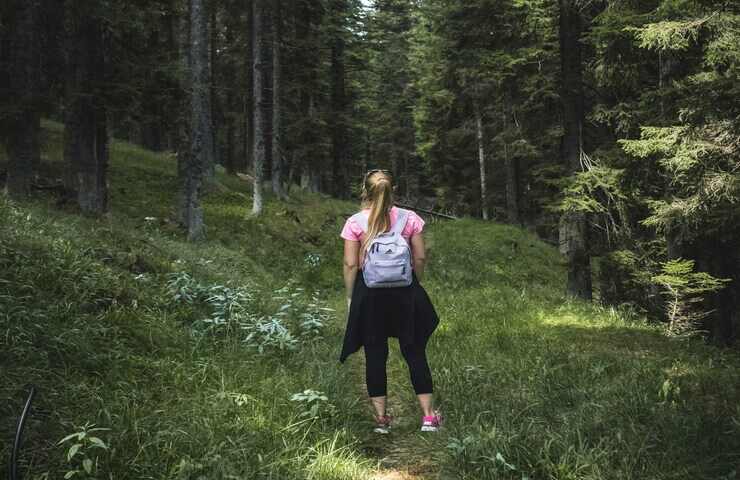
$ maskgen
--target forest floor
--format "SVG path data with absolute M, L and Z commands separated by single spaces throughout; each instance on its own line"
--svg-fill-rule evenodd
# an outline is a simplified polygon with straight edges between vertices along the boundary
M 523 229 L 470 219 L 428 222 L 426 231 L 429 265 L 423 282 L 442 320 L 428 347 L 437 404 L 447 419 L 441 432 L 430 435 L 419 433 L 420 414 L 397 343 L 392 340 L 389 364 L 389 407 L 396 420 L 390 436 L 373 435 L 371 410 L 364 387 L 363 355 L 353 354 L 343 366 L 338 361 L 345 316 L 341 276 L 341 225 L 356 205 L 294 191 L 285 203 L 268 197 L 263 217 L 251 218 L 248 182 L 219 173 L 205 201 L 207 241 L 190 245 L 172 218 L 177 187 L 175 158 L 115 140 L 111 147 L 111 213 L 102 219 L 87 218 L 46 190 L 23 205 L 0 200 L 0 436 L 10 439 L 29 384 L 39 388 L 20 457 L 25 479 L 71 478 L 284 479 L 735 479 L 740 458 L 740 358 L 737 350 L 715 348 L 697 340 L 668 339 L 658 327 L 627 308 L 604 308 L 563 298 L 565 274 L 557 251 Z M 61 173 L 62 126 L 45 121 L 44 175 L 53 178 Z M 66 435 L 84 431 L 86 424 L 108 429 L 60 442 Z M 0 455 L 8 459 L 10 442 L 1 442 Z

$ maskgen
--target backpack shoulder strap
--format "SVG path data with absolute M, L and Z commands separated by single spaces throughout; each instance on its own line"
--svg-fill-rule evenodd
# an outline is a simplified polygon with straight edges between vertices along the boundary
M 351 218 L 362 228 L 363 232 L 367 232 L 368 230 L 368 217 L 364 214 L 365 213 L 361 211 L 354 214 Z
M 399 234 L 400 235 L 405 227 L 409 216 L 409 211 L 405 209 L 398 208 L 398 214 L 396 222 L 393 227 L 391 231 Z

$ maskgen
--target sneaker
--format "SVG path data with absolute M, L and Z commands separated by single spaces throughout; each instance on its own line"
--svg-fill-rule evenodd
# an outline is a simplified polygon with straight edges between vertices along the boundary
M 391 423 L 391 417 L 388 415 L 384 415 L 379 417 L 377 415 L 375 418 L 376 422 L 376 426 L 373 431 L 380 434 L 386 434 L 390 433 Z
M 441 424 L 442 418 L 441 414 L 435 411 L 435 414 L 431 416 L 423 416 L 422 421 L 421 432 L 436 432 L 439 428 Z

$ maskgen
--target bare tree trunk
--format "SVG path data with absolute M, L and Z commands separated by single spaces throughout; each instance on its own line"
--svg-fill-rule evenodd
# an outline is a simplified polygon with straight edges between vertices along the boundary
M 483 128 L 482 113 L 477 100 L 475 102 L 476 130 L 476 135 L 478 154 L 480 177 L 481 199 L 481 207 L 482 217 L 485 221 L 489 219 L 487 200 L 487 186 L 484 143 Z
M 347 160 L 346 115 L 345 70 L 345 41 L 343 37 L 343 19 L 346 15 L 347 4 L 345 0 L 333 0 L 331 16 L 333 24 L 331 47 L 331 88 L 332 130 L 331 134 L 332 144 L 332 193 L 337 197 L 342 198 L 346 196 L 346 185 L 345 172 Z
M 217 43 L 218 21 L 218 14 L 219 2 L 211 0 L 209 5 L 210 11 L 209 56 L 209 71 L 208 76 L 210 103 L 211 107 L 210 112 L 211 138 L 212 145 L 211 150 L 212 157 L 210 162 L 211 174 L 211 181 L 215 176 L 215 167 L 222 163 L 218 132 L 223 116 L 223 111 L 217 89 L 218 47 Z
M 300 181 L 300 188 L 303 190 L 309 190 L 310 186 L 310 175 L 308 166 L 305 162 L 302 166 Z
M 562 73 L 561 78 L 562 84 L 563 120 L 564 132 L 562 144 L 562 155 L 564 161 L 572 175 L 581 170 L 583 110 L 582 59 L 580 38 L 582 31 L 582 19 L 576 0 L 559 0 L 560 14 L 560 49 Z M 588 251 L 588 230 L 585 213 L 577 212 L 565 212 L 560 221 L 560 242 L 561 252 L 566 256 L 568 264 L 568 276 L 567 293 L 572 296 L 588 300 L 592 299 L 592 287 L 590 263 L 590 255 Z
M 506 177 L 506 193 L 507 215 L 509 223 L 516 224 L 520 222 L 519 216 L 518 197 L 518 175 L 516 159 L 511 158 L 509 154 L 508 147 L 507 134 L 509 126 L 509 120 L 511 113 L 509 108 L 508 99 L 505 99 L 504 104 L 503 122 L 504 138 L 503 146 Z
M 369 166 L 372 162 L 372 150 L 370 132 L 368 127 L 365 132 L 365 153 L 362 160 L 362 171 L 363 175 L 369 170 Z
M 208 0 L 199 0 L 199 8 L 203 10 L 202 17 L 198 26 L 198 36 L 203 38 L 197 41 L 202 44 L 197 47 L 200 55 L 202 55 L 202 67 L 197 67 L 202 70 L 202 74 L 203 89 L 202 98 L 198 100 L 199 116 L 203 131 L 202 136 L 202 146 L 204 153 L 202 157 L 203 163 L 203 180 L 206 185 L 211 185 L 215 179 L 215 167 L 216 161 L 215 142 L 213 122 L 212 83 L 213 79 L 212 74 L 211 41 L 210 28 L 215 28 L 215 25 L 209 26 L 207 7 Z M 191 32 L 196 33 L 195 28 Z
M 108 142 L 106 109 L 100 94 L 100 85 L 105 69 L 102 31 L 99 22 L 80 9 L 72 6 L 68 12 L 70 23 L 67 76 L 67 116 L 65 124 L 65 160 L 68 166 L 68 173 L 65 177 L 65 187 L 75 194 L 78 205 L 83 212 L 98 214 L 106 212 L 108 205 L 108 185 L 107 178 L 108 156 Z
M 204 174 L 208 167 L 210 119 L 207 113 L 209 108 L 208 43 L 208 32 L 204 0 L 190 0 L 190 89 L 191 93 L 190 104 L 190 147 L 185 164 L 184 179 L 183 209 L 182 218 L 187 229 L 187 236 L 190 241 L 196 241 L 204 238 L 205 230 L 201 201 L 201 197 Z
M 244 127 L 245 131 L 244 140 L 244 170 L 248 171 L 254 167 L 254 66 L 254 9 L 253 2 L 256 0 L 247 0 L 247 26 L 248 30 L 247 39 L 246 78 L 246 91 L 244 103 L 245 116 L 244 119 Z
M 223 162 L 227 173 L 231 175 L 235 175 L 237 171 L 236 156 L 236 123 L 235 119 L 237 102 L 235 84 L 236 80 L 234 82 L 225 84 L 226 92 L 226 102 L 225 109 L 228 110 L 223 117 L 226 125 L 225 144 L 225 149 L 223 157 Z M 227 20 L 224 24 L 226 46 L 230 49 L 234 44 L 234 35 L 236 27 L 233 21 Z M 237 75 L 233 60 L 231 60 L 224 64 L 225 78 L 229 79 L 231 78 L 236 79 Z
M 261 215 L 263 207 L 263 196 L 262 192 L 266 151 L 264 111 L 265 97 L 264 87 L 266 78 L 266 70 L 268 66 L 265 58 L 266 42 L 264 27 L 265 18 L 267 14 L 266 0 L 253 0 L 254 35 L 253 50 L 253 85 L 254 83 L 253 94 L 255 100 L 254 117 L 254 182 L 252 215 Z
M 162 130 L 161 132 L 163 114 L 162 109 L 163 105 L 160 96 L 163 85 L 161 72 L 155 70 L 151 70 L 144 73 L 146 77 L 142 94 L 141 107 L 142 119 L 136 123 L 139 128 L 139 137 L 136 142 L 153 151 L 162 151 Z M 150 33 L 147 43 L 151 49 L 160 49 L 160 34 L 159 29 L 153 29 Z
M 38 38 L 37 31 L 38 5 L 36 0 L 15 1 L 15 18 L 6 19 L 10 33 L 9 50 L 6 54 L 9 62 L 9 89 L 11 94 L 8 100 L 10 113 L 1 125 L 3 130 L 0 134 L 6 137 L 6 144 L 8 156 L 8 171 L 6 186 L 7 194 L 12 198 L 23 199 L 28 196 L 33 177 L 37 131 L 37 115 L 33 107 L 38 85 L 38 62 L 36 57 Z
M 291 159 L 289 163 L 288 173 L 288 177 L 286 183 L 286 195 L 289 195 L 292 188 L 294 184 L 298 166 L 297 159 L 298 155 L 296 149 L 293 149 L 291 153 Z
M 189 135 L 190 125 L 190 80 L 187 76 L 191 68 L 191 34 L 189 4 L 183 14 L 175 16 L 171 22 L 172 38 L 179 64 L 179 70 L 183 72 L 183 78 L 179 79 L 175 91 L 174 108 L 173 112 L 174 119 L 172 131 L 172 142 L 177 158 L 177 182 L 180 187 L 178 192 L 175 209 L 177 220 L 183 226 L 187 225 L 186 213 L 188 212 L 186 188 L 187 184 L 187 174 L 190 163 L 190 151 L 191 147 Z
M 40 112 L 36 111 L 33 114 L 32 124 L 33 126 L 32 151 L 32 174 L 36 174 L 40 168 L 41 162 L 41 143 L 42 139 L 41 118 Z
M 33 177 L 33 138 L 35 134 L 33 128 L 32 118 L 29 113 L 22 113 L 14 116 L 16 121 L 18 122 L 12 131 L 11 136 L 6 143 L 8 155 L 8 166 L 6 184 L 6 191 L 9 197 L 16 199 L 26 199 L 30 192 L 30 188 Z
M 177 128 L 182 112 L 181 107 L 182 88 L 178 81 L 170 81 L 168 84 L 172 90 L 164 110 L 166 114 L 165 128 L 166 142 L 164 148 L 173 152 L 177 152 L 179 147 Z M 182 44 L 178 28 L 180 24 L 181 20 L 174 4 L 171 3 L 163 20 L 163 29 L 166 33 L 166 42 L 167 60 L 171 65 L 175 65 L 178 61 L 182 62 L 183 57 L 182 52 Z
M 281 125 L 282 120 L 281 109 L 281 59 L 282 25 L 283 20 L 280 0 L 273 0 L 274 4 L 272 49 L 273 53 L 272 60 L 272 98 L 273 102 L 272 123 L 272 189 L 274 194 L 281 199 L 285 199 L 285 193 L 282 186 L 283 163 Z

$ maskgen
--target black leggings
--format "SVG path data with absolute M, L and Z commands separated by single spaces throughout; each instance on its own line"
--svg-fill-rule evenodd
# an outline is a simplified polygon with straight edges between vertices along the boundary
M 366 380 L 368 393 L 370 397 L 386 396 L 387 392 L 387 384 L 386 363 L 389 351 L 387 340 L 379 345 L 364 346 L 366 362 Z M 401 352 L 408 366 L 413 387 L 416 394 L 425 394 L 433 392 L 432 378 L 425 351 L 425 345 L 401 345 Z

